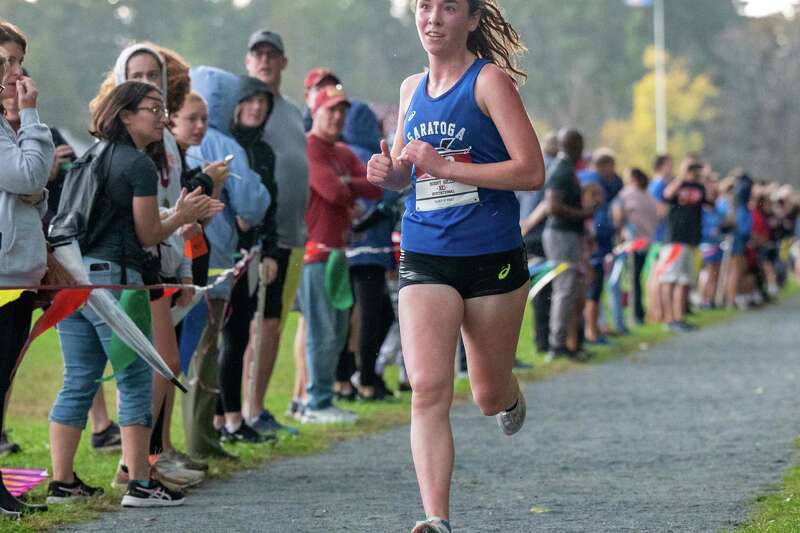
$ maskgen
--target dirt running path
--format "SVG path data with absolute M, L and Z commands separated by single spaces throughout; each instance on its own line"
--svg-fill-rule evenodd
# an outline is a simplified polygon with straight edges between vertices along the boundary
M 482 418 L 474 405 L 460 406 L 453 414 L 458 453 L 454 478 L 452 521 L 455 532 L 711 532 L 733 527 L 745 518 L 752 499 L 780 480 L 794 453 L 793 440 L 800 430 L 800 300 L 796 299 L 724 324 L 680 337 L 643 353 L 527 386 L 529 417 L 523 433 L 511 439 L 502 436 L 493 419 Z M 75 531 L 155 531 L 190 532 L 213 531 L 407 533 L 422 514 L 410 457 L 407 426 L 355 442 L 344 443 L 322 455 L 276 463 L 226 481 L 212 482 L 192 492 L 184 507 L 171 510 L 127 511 L 105 515 L 98 523 L 80 525 Z

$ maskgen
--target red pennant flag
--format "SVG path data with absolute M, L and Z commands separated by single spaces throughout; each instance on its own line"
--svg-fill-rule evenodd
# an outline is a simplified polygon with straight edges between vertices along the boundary
M 180 289 L 176 288 L 166 288 L 163 290 L 163 294 L 162 299 L 164 298 L 168 298 L 174 295 L 179 292 Z
M 20 354 L 17 365 L 21 362 L 30 345 L 36 338 L 81 307 L 83 306 L 89 296 L 91 289 L 62 289 L 57 292 L 50 306 L 41 316 L 34 325 L 31 331 L 28 339 Z

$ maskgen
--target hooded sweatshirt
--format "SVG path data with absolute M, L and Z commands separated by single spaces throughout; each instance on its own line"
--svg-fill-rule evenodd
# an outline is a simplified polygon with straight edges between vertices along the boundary
M 213 218 L 206 229 L 206 235 L 211 244 L 210 268 L 230 268 L 234 263 L 234 258 L 238 250 L 238 235 L 236 215 L 252 226 L 260 224 L 271 202 L 270 194 L 261 182 L 261 177 L 250 169 L 246 152 L 230 134 L 230 127 L 238 100 L 240 83 L 238 77 L 226 71 L 212 67 L 202 66 L 192 68 L 190 72 L 193 90 L 204 97 L 208 105 L 209 115 L 209 128 L 201 145 L 191 147 L 187 152 L 187 164 L 201 167 L 202 162 L 222 160 L 228 155 L 235 156 L 230 164 L 231 176 L 227 179 L 220 200 L 225 203 L 225 210 Z
M 158 205 L 161 212 L 169 212 L 174 208 L 181 191 L 182 162 L 180 152 L 176 140 L 169 130 L 165 128 L 163 139 L 164 149 L 166 157 L 166 168 L 160 170 L 157 198 Z M 152 253 L 159 255 L 162 259 L 162 275 L 168 277 L 191 278 L 191 262 L 183 256 L 183 239 L 180 234 L 177 230 L 162 246 L 149 248 Z M 127 67 L 128 62 L 132 56 L 140 52 L 147 52 L 156 58 L 162 70 L 162 85 L 161 90 L 166 103 L 168 94 L 167 69 L 165 60 L 158 51 L 144 44 L 134 44 L 124 49 L 119 55 L 114 67 L 114 74 L 116 85 L 120 85 L 126 81 Z
M 239 104 L 243 101 L 258 95 L 263 95 L 267 98 L 269 110 L 263 123 L 257 127 L 246 127 L 238 123 L 233 125 L 231 131 L 232 135 L 247 153 L 248 162 L 252 170 L 259 174 L 271 197 L 271 203 L 260 226 L 247 232 L 240 232 L 240 247 L 250 247 L 258 239 L 262 246 L 262 256 L 277 258 L 280 254 L 278 243 L 276 222 L 277 198 L 277 185 L 274 177 L 276 156 L 273 150 L 263 139 L 263 130 L 270 116 L 274 99 L 270 89 L 267 85 L 258 79 L 243 75 L 240 79 L 240 92 L 238 100 Z
M 35 207 L 22 201 L 21 196 L 41 193 L 45 190 L 54 154 L 54 147 L 50 130 L 40 122 L 36 109 L 21 109 L 21 128 L 17 135 L 2 115 L 0 117 L 0 286 L 35 285 L 40 282 L 46 270 L 46 246 L 41 220 L 47 209 L 46 196 Z

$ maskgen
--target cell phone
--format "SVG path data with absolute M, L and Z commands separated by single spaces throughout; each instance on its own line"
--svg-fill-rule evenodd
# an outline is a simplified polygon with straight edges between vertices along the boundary
M 229 164 L 235 157 L 233 154 L 229 154 L 223 160 L 225 164 Z

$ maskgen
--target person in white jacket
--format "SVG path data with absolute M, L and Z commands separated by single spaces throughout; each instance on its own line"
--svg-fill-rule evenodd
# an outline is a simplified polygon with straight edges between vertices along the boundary
M 47 210 L 46 186 L 54 154 L 54 148 L 49 128 L 40 122 L 36 107 L 38 92 L 32 80 L 21 75 L 21 67 L 27 47 L 26 37 L 15 25 L 0 20 L 0 90 L 6 98 L 17 98 L 20 109 L 21 126 L 17 135 L 4 117 L 4 112 L 0 114 L 0 291 L 5 287 L 26 287 L 40 285 L 47 269 L 47 250 L 41 220 Z M 0 292 L 0 368 L 0 431 L 2 427 L 6 394 L 11 385 L 21 350 L 27 340 L 34 304 L 34 293 L 30 291 L 19 292 Z M 5 488 L 0 475 L 0 515 L 16 518 L 24 513 L 45 508 L 24 504 L 13 497 Z

